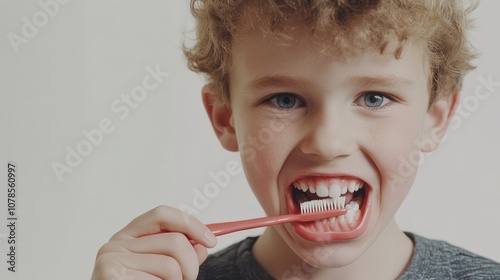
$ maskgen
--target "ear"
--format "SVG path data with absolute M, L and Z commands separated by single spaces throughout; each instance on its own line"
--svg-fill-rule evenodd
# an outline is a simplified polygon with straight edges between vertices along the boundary
M 434 102 L 428 110 L 424 126 L 422 143 L 421 148 L 421 152 L 431 152 L 436 149 L 443 138 L 445 134 L 449 124 L 453 117 L 459 101 L 459 92 L 453 92 L 437 99 Z
M 204 105 L 216 135 L 224 148 L 230 151 L 238 151 L 238 146 L 237 141 L 231 109 L 229 105 L 224 103 L 217 98 L 212 89 L 210 84 L 208 84 L 203 87 L 202 92 L 202 97 Z

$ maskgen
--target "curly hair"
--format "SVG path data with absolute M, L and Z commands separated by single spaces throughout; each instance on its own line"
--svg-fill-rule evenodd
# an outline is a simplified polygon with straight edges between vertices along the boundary
M 473 3 L 467 6 L 460 0 L 275 0 L 245 1 L 241 0 L 191 0 L 191 11 L 196 21 L 196 41 L 192 47 L 184 46 L 184 52 L 190 69 L 196 72 L 206 74 L 208 82 L 212 84 L 219 101 L 229 102 L 229 73 L 232 63 L 232 44 L 239 31 L 260 28 L 285 42 L 293 29 L 289 21 L 299 19 L 301 24 L 311 35 L 322 34 L 322 37 L 316 36 L 314 42 L 320 45 L 322 52 L 335 51 L 336 56 L 344 56 L 355 55 L 368 49 L 378 51 L 382 54 L 389 49 L 388 45 L 395 40 L 397 47 L 390 49 L 396 59 L 399 58 L 406 43 L 410 40 L 422 42 L 430 65 L 429 90 L 430 94 L 429 107 L 439 96 L 459 91 L 464 75 L 474 68 L 470 62 L 476 55 L 467 38 L 466 34 L 471 25 L 469 14 L 477 5 Z

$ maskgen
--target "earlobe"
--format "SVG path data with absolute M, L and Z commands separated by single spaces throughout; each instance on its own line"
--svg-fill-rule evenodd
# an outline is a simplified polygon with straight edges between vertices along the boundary
M 459 96 L 458 91 L 454 93 L 451 93 L 443 97 L 436 99 L 428 110 L 426 120 L 424 125 L 423 138 L 421 142 L 421 152 L 431 152 L 436 149 L 446 133 L 448 126 L 453 117 L 459 101 Z
M 204 105 L 216 135 L 224 148 L 230 151 L 238 151 L 238 147 L 236 135 L 234 127 L 232 112 L 230 106 L 218 100 L 213 91 L 210 84 L 203 86 L 202 93 L 202 97 Z

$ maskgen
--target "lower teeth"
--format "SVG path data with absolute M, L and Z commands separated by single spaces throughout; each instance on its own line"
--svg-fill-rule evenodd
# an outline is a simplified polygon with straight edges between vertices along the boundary
M 364 199 L 364 195 L 354 196 L 350 202 L 346 206 L 345 203 L 346 196 L 341 196 L 336 198 L 332 198 L 309 200 L 304 193 L 301 192 L 295 195 L 295 200 L 299 203 L 301 214 L 325 211 L 344 208 L 347 210 L 346 214 L 340 216 L 319 220 L 315 222 L 317 228 L 324 228 L 323 230 L 329 231 L 334 230 L 348 230 L 350 226 L 353 226 L 360 217 L 360 206 Z
M 347 223 L 351 224 L 355 222 L 355 217 L 357 212 L 359 212 L 359 204 L 358 202 L 353 200 L 346 206 L 347 212 L 347 213 L 342 216 L 345 216 L 345 221 L 346 219 Z
M 360 199 L 356 198 L 349 203 L 349 204 L 345 206 L 347 213 L 343 215 L 326 219 L 321 219 L 323 220 L 316 221 L 316 223 L 327 224 L 327 223 L 331 226 L 332 226 L 337 222 L 340 224 L 346 223 L 350 225 L 352 225 L 357 221 L 357 217 L 360 215 L 356 215 L 360 212 L 359 206 L 360 208 Z

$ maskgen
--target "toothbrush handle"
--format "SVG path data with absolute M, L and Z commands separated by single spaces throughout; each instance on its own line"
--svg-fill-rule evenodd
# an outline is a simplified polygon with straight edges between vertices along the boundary
M 292 214 L 275 216 L 258 218 L 230 222 L 226 222 L 209 224 L 207 226 L 212 232 L 216 236 L 224 235 L 230 233 L 238 231 L 262 227 L 270 226 L 280 224 L 292 222 L 305 222 L 323 219 L 331 217 L 343 215 L 347 212 L 346 209 L 338 209 L 329 211 L 305 214 Z
M 273 220 L 273 217 L 266 217 L 244 220 L 229 222 L 225 222 L 209 224 L 207 226 L 212 232 L 216 236 L 224 235 L 230 233 L 238 231 L 256 228 L 275 225 L 288 222 L 293 221 L 293 215 L 284 215 L 276 217 L 278 218 Z

